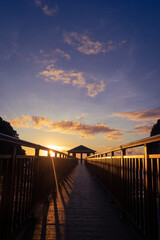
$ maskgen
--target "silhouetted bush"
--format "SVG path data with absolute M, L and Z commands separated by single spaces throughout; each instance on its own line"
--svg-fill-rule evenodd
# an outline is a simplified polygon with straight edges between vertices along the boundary
M 18 138 L 18 134 L 17 133 L 10 124 L 10 123 L 4 120 L 0 117 L 0 133 L 1 133 L 14 137 Z M 12 154 L 13 150 L 13 144 L 7 143 L 0 141 L 0 154 Z M 21 146 L 17 146 L 17 154 L 20 155 L 25 155 L 25 150 L 23 150 Z
M 149 154 L 160 154 L 160 142 L 157 142 L 149 144 L 148 151 Z M 150 136 L 154 136 L 160 134 L 160 118 L 155 125 L 153 125 L 150 135 Z

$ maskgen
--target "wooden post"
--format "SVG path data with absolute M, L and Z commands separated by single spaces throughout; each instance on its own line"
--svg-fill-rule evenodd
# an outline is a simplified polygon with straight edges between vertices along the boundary
M 110 199 L 112 203 L 113 199 L 112 197 L 113 191 L 113 161 L 114 151 L 111 151 L 111 169 L 110 167 L 111 171 L 110 169 L 111 173 L 111 188 L 110 193 L 111 191 Z
M 124 218 L 124 194 L 125 196 L 124 191 L 124 156 L 126 153 L 126 149 L 122 149 L 121 147 L 121 208 L 122 206 L 121 218 Z
M 35 158 L 36 156 L 35 160 L 34 175 L 35 176 L 34 179 L 34 187 L 33 185 L 34 190 L 33 192 L 34 194 L 33 200 L 35 206 L 36 205 L 38 197 L 38 187 L 39 173 L 39 150 L 37 147 L 35 150 Z
M 5 185 L 4 193 L 1 200 L 2 201 L 1 206 L 2 212 L 0 218 L 1 216 L 1 223 L 2 225 L 0 227 L 0 237 L 3 239 L 8 239 L 8 237 L 11 232 L 12 217 L 13 211 L 14 192 L 14 185 L 15 171 L 16 157 L 16 153 L 17 147 L 15 144 L 13 147 L 13 151 L 11 157 L 11 159 L 9 159 L 8 167 L 5 171 L 5 173 L 4 177 Z
M 82 163 L 82 152 L 81 154 L 81 165 Z
M 155 171 L 155 165 L 151 166 L 151 159 L 149 159 L 148 154 L 147 144 L 145 144 L 145 174 L 144 178 L 145 188 L 145 233 L 147 237 L 148 240 L 151 239 L 158 239 L 158 232 L 157 213 L 156 194 L 155 179 L 154 181 L 155 174 L 154 169 Z
M 90 156 L 90 153 L 87 153 L 87 157 Z

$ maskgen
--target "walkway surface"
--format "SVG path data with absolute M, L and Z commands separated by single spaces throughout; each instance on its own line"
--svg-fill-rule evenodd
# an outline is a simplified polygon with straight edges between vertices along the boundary
M 89 172 L 85 165 L 79 164 L 61 186 L 57 196 L 49 196 L 49 202 L 46 202 L 39 212 L 35 225 L 31 227 L 23 237 L 26 240 L 32 239 L 34 240 L 38 239 L 45 240 L 43 239 L 62 240 L 92 240 L 96 239 L 103 240 L 127 240 L 134 239 L 129 229 L 121 219 L 115 203 L 111 203 L 109 196 L 102 186 Z

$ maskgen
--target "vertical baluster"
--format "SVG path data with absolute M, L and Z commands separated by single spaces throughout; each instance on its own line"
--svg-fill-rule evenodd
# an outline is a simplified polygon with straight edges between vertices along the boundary
M 39 150 L 37 147 L 35 150 L 35 156 L 34 169 L 34 173 L 33 188 L 33 201 L 32 205 L 35 206 L 37 202 L 38 198 L 38 184 L 39 178 L 38 180 L 39 174 L 38 175 L 39 169 Z
M 19 165 L 20 160 L 18 157 L 16 161 L 17 162 L 16 167 L 16 174 L 17 178 L 16 176 L 15 191 L 15 201 L 14 214 L 13 219 L 14 217 L 13 225 L 13 229 L 16 229 L 17 227 L 17 218 L 18 212 L 19 196 L 19 192 L 20 176 L 20 163 Z
M 24 171 L 23 184 L 23 188 L 22 203 L 22 223 L 25 219 L 25 213 L 26 201 L 26 197 L 27 183 L 27 160 L 25 157 L 24 162 Z
M 124 216 L 124 157 L 123 156 L 125 155 L 126 151 L 125 149 L 121 149 L 121 200 L 122 212 L 121 216 L 122 214 L 122 219 Z
M 143 208 L 144 210 L 144 206 L 143 191 L 143 177 L 142 172 L 143 174 L 142 170 L 143 172 L 143 165 L 142 158 L 140 158 L 139 161 L 140 177 L 140 185 L 139 183 L 140 191 L 140 228 L 143 232 L 144 226 L 144 217 L 143 215 L 144 213 Z
M 128 157 L 127 159 L 127 210 L 128 214 L 130 210 L 130 162 Z
M 110 166 L 111 180 L 111 186 L 110 190 L 111 194 L 111 202 L 113 200 L 112 197 L 113 191 L 114 193 L 113 184 L 113 159 L 114 153 L 112 150 L 111 155 L 111 159 Z
M 133 173 L 132 175 L 133 169 L 132 158 L 130 158 L 130 214 L 132 219 L 133 217 L 133 183 L 132 178 L 133 180 Z
M 135 199 L 135 160 L 133 157 L 133 220 L 135 223 L 136 216 L 136 212 Z
M 138 165 L 139 160 L 140 159 L 136 158 L 136 222 L 138 227 L 139 225 L 139 188 L 140 184 L 139 179 L 139 163 Z
M 8 178 L 8 168 L 10 159 L 2 159 L 3 163 L 3 172 L 2 170 L 3 177 L 2 188 L 1 205 L 0 223 L 0 239 L 5 239 L 7 231 L 7 227 L 5 215 L 6 214 L 5 211 L 8 206 L 7 205 L 7 200 L 6 202 L 7 198 L 9 189 L 7 188 L 8 184 L 7 180 Z
M 16 153 L 17 147 L 15 146 L 13 146 L 13 152 L 11 158 L 8 162 L 7 176 L 5 180 L 6 184 L 5 185 L 5 193 L 4 200 L 5 200 L 3 212 L 2 213 L 3 227 L 1 230 L 2 235 L 2 239 L 7 239 L 10 234 L 11 234 L 12 219 L 13 209 L 14 195 L 14 191 L 15 173 L 15 169 Z
M 33 193 L 32 195 L 33 185 L 33 158 L 30 158 L 30 176 L 29 181 L 30 181 L 29 196 L 29 201 L 28 205 L 29 204 L 28 209 L 30 216 L 31 214 L 32 206 L 31 205 L 32 201 L 32 197 Z
M 29 196 L 30 190 L 30 170 L 31 166 L 30 162 L 30 158 L 25 159 L 27 160 L 27 168 L 26 183 L 26 197 L 25 212 L 25 217 L 26 219 L 29 215 L 29 204 L 30 194 Z
M 153 164 L 151 167 L 151 158 L 150 160 L 148 154 L 147 149 L 147 145 L 145 145 L 145 232 L 147 239 L 157 239 L 157 225 L 155 217 L 156 215 L 155 211 L 156 209 L 156 205 L 154 202 L 154 194 L 155 196 L 154 189 L 153 184 L 155 184 L 151 181 L 154 181 L 152 176 Z M 153 190 L 152 188 L 153 186 Z M 153 163 L 153 160 L 152 162 Z
M 159 228 L 160 224 L 160 158 L 157 158 L 157 189 L 158 193 L 157 194 L 159 198 L 158 200 L 158 204 L 157 209 L 158 207 L 157 215 L 158 213 L 158 236 L 160 236 L 160 226 Z

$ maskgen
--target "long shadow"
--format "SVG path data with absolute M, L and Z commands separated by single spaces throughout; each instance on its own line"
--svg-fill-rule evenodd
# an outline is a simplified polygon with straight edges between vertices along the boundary
M 59 191 L 62 201 L 64 208 L 65 210 L 67 206 L 63 195 L 61 187 L 59 187 Z
M 37 234 L 41 236 L 40 237 L 41 240 L 45 240 L 46 238 L 46 233 L 47 219 L 49 207 L 49 201 L 47 200 L 48 201 L 43 201 L 43 208 L 42 225 L 41 231 L 40 235 L 39 233 Z M 25 240 L 29 240 L 34 239 L 35 235 L 34 234 L 36 227 L 37 221 L 36 217 L 34 218 L 33 218 L 28 226 L 24 232 L 22 236 L 22 239 Z
M 65 179 L 65 181 L 71 190 L 72 190 L 72 186 L 70 184 L 68 179 Z
M 53 200 L 54 206 L 54 214 L 55 220 L 56 234 L 56 238 L 57 240 L 60 239 L 61 235 L 60 228 L 59 217 L 57 205 L 57 193 L 53 192 L 55 193 L 52 193 Z
M 47 219 L 49 206 L 49 202 L 50 201 L 46 200 L 44 201 L 43 202 L 43 214 L 42 225 L 41 236 L 41 240 L 45 240 L 46 238 L 46 231 Z
M 72 176 L 68 176 L 68 179 L 72 182 L 74 182 L 74 178 Z
M 70 195 L 63 181 L 62 184 L 62 185 L 68 196 L 69 198 L 70 196 Z
M 67 180 L 71 183 L 69 184 L 73 184 L 74 180 L 73 180 L 68 177 L 67 176 Z
M 59 196 L 57 192 L 52 192 L 51 197 L 52 198 L 51 202 L 53 202 L 54 209 L 53 218 L 54 216 L 54 221 L 56 223 L 52 224 L 50 224 L 55 226 L 55 228 L 53 234 L 55 234 L 56 240 L 60 240 L 62 237 L 63 231 L 61 231 L 60 214 L 63 214 L 59 212 L 59 197 L 60 197 L 61 200 L 60 200 L 63 205 L 64 209 L 64 216 L 66 211 L 67 206 L 65 196 L 68 198 L 66 199 L 70 198 L 72 189 L 73 189 L 73 177 L 72 180 L 69 176 L 64 179 L 64 180 L 59 186 Z M 48 225 L 49 224 L 50 225 L 48 222 L 47 219 L 49 211 L 50 201 L 47 200 L 43 202 L 42 213 L 42 220 L 40 224 L 40 229 L 37 229 L 37 222 L 39 225 L 39 219 L 38 222 L 36 218 L 35 218 L 30 225 L 28 229 L 27 228 L 23 236 L 23 240 L 30 240 L 35 238 L 36 237 L 41 240 L 46 240 L 48 229 L 47 231 Z M 36 229 L 36 234 L 35 232 Z

